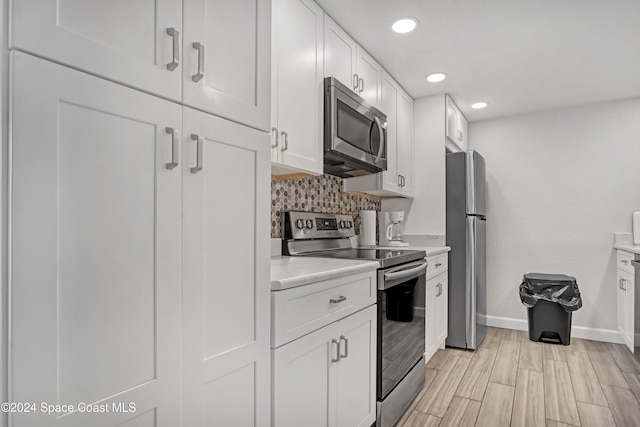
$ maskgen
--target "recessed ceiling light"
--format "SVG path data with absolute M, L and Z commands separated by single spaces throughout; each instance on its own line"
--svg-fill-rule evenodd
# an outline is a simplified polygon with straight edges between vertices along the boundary
M 432 73 L 426 76 L 426 80 L 432 83 L 440 82 L 446 79 L 447 75 L 445 73 L 439 72 L 435 72 L 437 73 Z
M 471 105 L 471 108 L 474 109 L 480 109 L 484 108 L 488 106 L 488 103 L 486 102 L 479 102 Z
M 392 25 L 392 30 L 397 33 L 407 33 L 415 29 L 417 25 L 417 20 L 413 18 L 402 18 L 395 21 Z

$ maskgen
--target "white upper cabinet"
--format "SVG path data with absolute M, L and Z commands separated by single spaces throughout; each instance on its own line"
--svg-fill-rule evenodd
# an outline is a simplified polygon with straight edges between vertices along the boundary
M 302 172 L 314 174 L 323 174 L 323 147 L 322 143 L 323 125 L 323 11 L 313 0 L 273 0 L 272 45 L 272 109 L 271 113 L 272 131 L 272 150 L 273 172 L 277 174 L 283 173 Z
M 270 191 L 268 134 L 184 107 L 183 114 L 182 186 L 183 192 L 182 215 L 182 300 L 183 426 L 201 427 L 214 425 L 229 426 L 269 426 L 270 373 L 269 350 L 270 328 L 268 220 Z M 229 192 L 226 182 L 233 186 L 233 192 Z
M 414 150 L 413 127 L 413 99 L 402 89 L 398 87 L 397 106 L 397 168 L 400 179 L 400 191 L 404 196 L 414 196 Z
M 359 84 L 356 68 L 357 64 L 357 43 L 325 13 L 324 16 L 324 77 L 334 77 L 340 82 L 356 91 Z
M 270 86 L 270 59 L 271 9 L 270 0 L 184 0 L 183 73 L 183 103 L 188 105 L 243 124 L 269 131 Z
M 356 92 L 367 102 L 377 108 L 380 108 L 381 104 L 382 67 L 363 48 L 358 45 L 357 54 L 357 71 L 359 86 Z
M 261 130 L 269 131 L 270 85 L 270 0 L 184 0 L 184 16 L 182 0 L 132 1 L 121 0 L 106 1 L 67 0 L 63 1 L 36 0 L 22 1 L 12 0 L 12 47 L 29 52 L 131 87 L 164 97 Z
M 450 142 L 452 142 L 459 151 L 467 151 L 467 120 L 460 111 L 451 98 L 447 94 L 446 99 L 446 123 L 445 128 L 446 136 Z
M 382 173 L 383 188 L 388 191 L 397 192 L 401 187 L 401 177 L 398 172 L 397 159 L 397 133 L 398 126 L 397 119 L 398 97 L 398 89 L 396 84 L 389 74 L 384 72 L 382 82 L 382 109 L 387 116 L 387 170 Z
M 349 87 L 371 105 L 387 113 L 382 107 L 382 66 L 360 46 L 325 13 L 324 18 L 324 37 L 325 41 L 324 52 L 325 57 L 324 68 L 324 77 L 336 77 L 340 82 Z
M 12 19 L 11 34 L 11 46 L 123 84 L 179 101 L 181 97 L 181 60 L 182 0 L 132 1 L 123 0 L 107 1 L 67 0 L 63 1 L 39 0 L 13 0 L 11 6 Z
M 181 106 L 20 52 L 12 52 L 11 179 L 9 204 L 11 241 L 10 312 L 9 346 L 11 379 L 9 393 L 16 402 L 89 403 L 111 404 L 136 402 L 135 412 L 48 414 L 42 412 L 10 414 L 10 425 L 31 427 L 114 425 L 180 426 L 180 303 L 181 295 L 180 264 L 181 184 L 179 147 L 181 131 Z

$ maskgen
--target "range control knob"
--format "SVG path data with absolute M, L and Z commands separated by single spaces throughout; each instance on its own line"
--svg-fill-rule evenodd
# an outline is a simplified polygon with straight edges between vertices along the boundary
M 352 221 L 347 221 L 347 228 L 350 229 L 353 227 Z
M 303 219 L 297 219 L 295 223 L 297 228 L 299 229 L 303 229 L 304 227 L 304 223 Z
M 313 221 L 311 219 L 307 219 L 305 223 L 307 228 L 310 229 L 314 228 L 313 227 Z
M 345 221 L 339 221 L 339 227 L 340 229 L 344 229 L 345 227 Z

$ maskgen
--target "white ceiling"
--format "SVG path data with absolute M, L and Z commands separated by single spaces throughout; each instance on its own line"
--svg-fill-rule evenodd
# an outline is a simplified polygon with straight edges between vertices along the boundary
M 374 57 L 415 98 L 448 92 L 470 121 L 636 96 L 640 96 L 640 0 L 315 0 L 318 4 Z M 395 34 L 390 27 L 393 20 L 406 16 L 418 18 L 418 28 L 409 34 Z M 443 70 L 449 77 L 443 82 L 434 84 L 425 82 L 425 74 Z M 483 110 L 471 110 L 470 104 L 486 100 L 490 105 Z

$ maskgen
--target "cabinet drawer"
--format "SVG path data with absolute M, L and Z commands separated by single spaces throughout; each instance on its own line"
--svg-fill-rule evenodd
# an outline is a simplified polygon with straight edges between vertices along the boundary
M 631 262 L 634 258 L 634 256 L 632 253 L 619 250 L 617 250 L 617 265 L 620 270 L 626 271 L 630 273 L 634 273 L 634 268 Z
M 377 279 L 376 270 L 372 271 L 279 291 L 271 291 L 272 325 L 271 344 L 272 348 L 276 348 L 299 337 L 345 317 L 376 302 Z
M 426 272 L 426 278 L 427 280 L 438 275 L 444 271 L 448 270 L 448 254 L 447 253 L 439 255 L 432 257 L 427 257 L 428 264 Z

